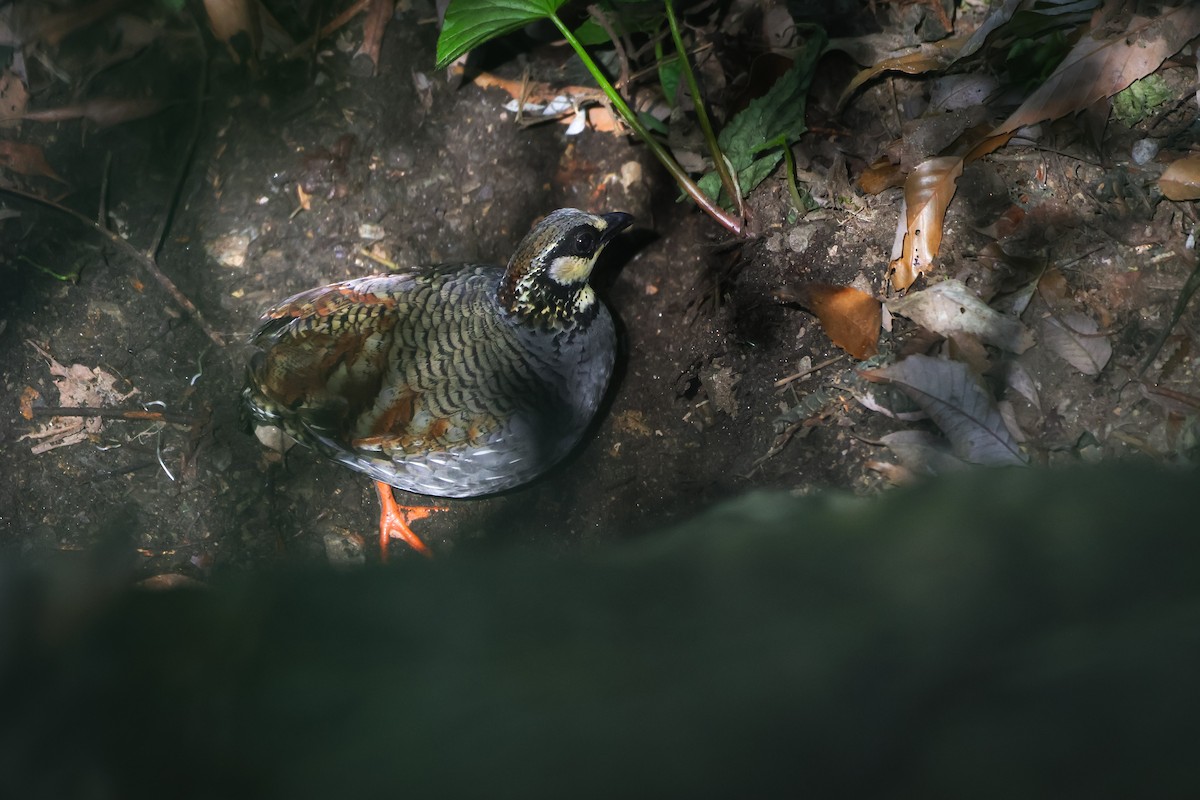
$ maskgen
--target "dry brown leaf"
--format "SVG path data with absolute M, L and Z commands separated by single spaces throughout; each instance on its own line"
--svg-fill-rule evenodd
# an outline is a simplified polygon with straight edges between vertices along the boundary
M 882 369 L 859 372 L 866 380 L 894 383 L 928 414 L 949 441 L 955 456 L 969 462 L 987 465 L 1011 465 L 1027 463 L 1019 445 L 1008 430 L 990 395 L 965 364 L 918 355 L 913 355 Z
M 30 421 L 33 419 L 33 402 L 39 398 L 40 394 L 37 390 L 30 386 L 26 385 L 21 392 L 19 404 L 20 412 L 23 419 Z
M 76 364 L 66 367 L 51 356 L 49 352 L 32 341 L 27 341 L 46 360 L 59 396 L 58 406 L 72 408 L 100 408 L 117 404 L 138 393 L 138 388 L 122 394 L 116 387 L 118 378 L 98 367 L 90 369 L 82 364 Z M 102 428 L 102 420 L 97 417 L 54 417 L 34 431 L 19 437 L 18 441 L 28 439 L 41 441 L 31 447 L 31 452 L 37 454 L 86 440 L 89 435 L 99 433 Z
M 902 186 L 904 182 L 904 176 L 899 164 L 894 163 L 886 156 L 881 156 L 861 173 L 858 179 L 858 186 L 864 192 L 870 195 L 876 195 L 889 188 Z
M 137 583 L 138 588 L 153 590 L 196 589 L 205 588 L 206 584 L 202 581 L 180 573 L 163 573 L 143 579 Z
M 163 109 L 162 103 L 153 97 L 120 98 L 108 97 L 97 97 L 81 103 L 50 109 L 28 112 L 23 116 L 24 120 L 36 122 L 58 122 L 75 119 L 87 119 L 102 128 L 150 116 Z
M 927 431 L 911 430 L 901 430 L 880 437 L 879 443 L 885 445 L 900 460 L 903 467 L 913 475 L 934 475 L 945 474 L 969 468 L 970 464 L 952 453 L 947 441 Z
M 29 41 L 41 41 L 52 46 L 56 45 L 73 32 L 88 27 L 112 13 L 120 10 L 123 6 L 130 5 L 129 0 L 95 0 L 91 2 L 68 4 L 64 10 L 44 17 L 29 36 Z
M 924 290 L 912 292 L 901 298 L 888 301 L 889 311 L 910 319 L 922 326 L 948 338 L 961 334 L 977 337 L 982 342 L 1013 353 L 1022 353 L 1034 345 L 1033 334 L 1018 319 L 1000 313 L 986 304 L 969 288 L 959 280 L 951 279 L 936 284 Z
M 1139 388 L 1144 397 L 1170 413 L 1185 417 L 1193 417 L 1200 413 L 1200 396 L 1187 394 L 1164 387 L 1151 384 L 1145 381 L 1139 381 Z
M 204 6 L 208 17 L 210 29 L 217 40 L 224 43 L 234 61 L 241 64 L 245 55 L 251 60 L 257 57 L 262 43 L 262 31 L 258 0 L 204 0 Z M 249 48 L 250 53 L 239 53 L 234 40 L 240 35 L 244 35 L 246 44 Z
M 363 26 L 363 42 L 354 56 L 365 55 L 372 61 L 372 74 L 377 73 L 383 35 L 394 10 L 394 0 L 372 0 Z
M 0 140 L 0 167 L 21 175 L 46 177 L 61 183 L 67 183 L 53 169 L 46 160 L 42 149 L 38 146 L 14 141 Z
M 852 95 L 865 83 L 886 72 L 901 72 L 911 75 L 917 75 L 941 69 L 952 62 L 962 41 L 960 38 L 932 44 L 922 45 L 921 49 L 907 54 L 886 59 L 859 72 L 847 86 L 837 103 L 837 109 L 841 109 Z
M 1057 267 L 1048 267 L 1038 281 L 1037 290 L 1039 297 L 1051 307 L 1056 307 L 1064 303 L 1070 297 L 1070 288 L 1065 276 Z
M 0 128 L 10 128 L 19 125 L 20 119 L 25 112 L 28 99 L 28 92 L 23 81 L 10 71 L 6 69 L 0 73 Z
M 1135 81 L 1152 73 L 1167 59 L 1200 33 L 1200 3 L 1186 2 L 1178 6 L 1165 8 L 1153 17 L 1134 16 L 1124 32 L 1103 40 L 1094 38 L 1101 31 L 1094 31 L 1080 40 L 1050 77 L 1006 120 L 993 131 L 993 135 L 999 135 L 1049 119 L 1056 119 L 1085 108 L 1126 88 Z
M 955 333 L 946 338 L 946 354 L 950 359 L 964 364 L 973 372 L 978 375 L 983 375 L 989 371 L 992 365 L 987 348 L 980 339 L 970 333 Z
M 1158 184 L 1164 196 L 1170 200 L 1179 201 L 1195 200 L 1200 199 L 1200 155 L 1189 155 L 1175 161 L 1167 168 L 1159 179 Z
M 778 298 L 786 302 L 794 302 L 807 308 L 817 316 L 831 341 L 857 359 L 864 360 L 878 354 L 878 341 L 882 318 L 881 303 L 873 297 L 855 288 L 812 282 L 784 288 L 775 293 Z
M 952 157 L 941 157 L 929 160 L 919 165 L 908 177 L 905 184 L 902 221 L 897 231 L 897 239 L 894 253 L 899 253 L 890 264 L 893 288 L 897 291 L 904 291 L 913 284 L 918 276 L 930 267 L 939 249 L 943 232 L 942 227 L 946 209 L 956 190 L 956 183 L 963 170 L 963 159 Z
M 498 88 L 508 93 L 513 100 L 509 109 L 514 111 L 522 107 L 528 112 L 532 106 L 545 106 L 565 103 L 574 108 L 586 108 L 587 125 L 600 132 L 621 131 L 621 126 L 610 110 L 601 105 L 592 105 L 603 100 L 603 92 L 598 89 L 575 85 L 557 87 L 545 82 L 512 80 L 484 71 L 476 75 L 471 81 L 481 88 Z M 570 125 L 578 115 L 566 114 L 559 117 L 559 123 Z
M 1013 204 L 1007 209 L 990 225 L 978 229 L 980 233 L 997 240 L 1004 239 L 1014 234 L 1026 218 L 1026 210 L 1020 204 Z
M 1015 135 L 1015 130 L 998 135 L 988 136 L 973 146 L 963 157 L 964 163 L 970 163 L 991 153 L 1003 146 Z
M 1088 316 L 1077 312 L 1068 312 L 1057 316 L 1045 317 L 1042 327 L 1042 340 L 1050 349 L 1082 373 L 1093 376 L 1099 375 L 1112 357 L 1112 347 L 1107 335 L 1101 333 L 1098 324 Z
M 901 486 L 910 485 L 917 481 L 917 476 L 905 467 L 887 462 L 875 460 L 868 460 L 863 464 L 866 468 L 879 473 L 893 486 Z

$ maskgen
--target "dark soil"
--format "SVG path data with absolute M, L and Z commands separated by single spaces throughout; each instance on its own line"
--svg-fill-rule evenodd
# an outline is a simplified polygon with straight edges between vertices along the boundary
M 740 246 L 685 203 L 643 146 L 593 130 L 568 138 L 563 125 L 516 126 L 500 91 L 455 83 L 432 69 L 436 28 L 409 10 L 390 23 L 375 77 L 332 43 L 307 60 L 267 64 L 252 76 L 217 51 L 203 87 L 204 60 L 183 32 L 104 78 L 114 91 L 140 91 L 175 100 L 156 116 L 103 129 L 78 121 L 22 126 L 68 183 L 26 178 L 22 185 L 94 219 L 103 199 L 111 226 L 143 252 L 171 214 L 158 263 L 228 344 L 218 347 L 130 255 L 63 212 L 6 196 L 2 206 L 19 214 L 0 221 L 0 369 L 7 399 L 0 410 L 0 551 L 39 564 L 102 551 L 137 574 L 182 573 L 199 577 L 281 563 L 377 561 L 372 535 L 379 512 L 370 481 L 298 447 L 281 457 L 263 447 L 243 426 L 238 400 L 250 348 L 243 342 L 266 306 L 304 288 L 384 270 L 364 249 L 404 266 L 478 259 L 502 263 L 536 218 L 561 205 L 635 213 L 636 228 L 607 252 L 595 281 L 621 328 L 622 349 L 608 405 L 579 452 L 536 483 L 497 497 L 459 501 L 417 528 L 436 552 L 517 546 L 575 548 L 649 533 L 729 496 L 757 488 L 879 490 L 886 482 L 868 463 L 888 455 L 871 441 L 906 424 L 866 411 L 847 393 L 781 439 L 774 420 L 816 387 L 842 389 L 857 379 L 849 357 L 779 388 L 776 381 L 841 355 L 811 315 L 775 301 L 774 290 L 802 279 L 864 285 L 882 297 L 900 197 L 897 190 L 844 202 L 790 223 L 786 183 L 776 174 L 750 198 L 756 238 Z M 1187 453 L 1187 426 L 1128 382 L 1166 318 L 1191 265 L 1182 245 L 1192 223 L 1169 202 L 1144 210 L 1095 198 L 1107 171 L 1098 157 L 1011 148 L 969 168 L 950 216 L 939 269 L 952 276 L 969 270 L 988 239 L 975 231 L 1020 197 L 1045 218 L 1024 248 L 1060 263 L 1081 306 L 1107 309 L 1117 355 L 1100 378 L 1086 378 L 1040 347 L 1030 351 L 1026 365 L 1042 384 L 1043 409 L 1021 408 L 1035 462 L 1142 453 L 1167 462 Z M 128 409 L 159 402 L 185 424 L 110 420 L 80 443 L 34 455 L 25 436 L 46 420 L 22 419 L 18 397 L 31 386 L 44 406 L 58 403 L 47 362 L 33 342 L 64 366 L 98 367 L 116 376 Z M 840 134 L 812 133 L 796 148 L 803 167 L 825 176 L 839 162 L 859 171 L 898 133 L 869 105 L 888 96 L 881 87 L 837 124 Z M 1172 374 L 1173 387 L 1195 393 L 1197 363 L 1191 355 Z M 1108 141 L 1106 165 L 1129 173 L 1127 141 Z M 33 265 L 79 274 L 76 281 L 59 281 Z M 1180 328 L 1193 340 L 1200 319 L 1194 309 Z M 65 101 L 50 88 L 38 105 Z

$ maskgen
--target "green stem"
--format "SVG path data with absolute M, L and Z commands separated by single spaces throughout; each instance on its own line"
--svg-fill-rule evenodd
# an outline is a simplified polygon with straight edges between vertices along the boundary
M 548 16 L 578 55 L 584 65 L 615 108 L 636 135 L 644 141 L 667 171 L 688 196 L 717 222 L 736 235 L 742 235 L 742 221 L 729 215 L 714 201 L 707 197 L 669 152 L 643 125 L 592 59 L 583 46 L 556 14 Z
M 786 177 L 793 204 L 797 214 L 805 214 L 810 209 L 802 197 L 799 191 L 795 170 L 795 160 L 785 136 L 781 136 L 778 143 L 782 148 L 785 161 Z
M 665 9 L 674 45 L 681 60 L 681 68 L 689 89 L 697 117 L 717 173 L 726 192 L 738 207 L 739 214 L 744 220 L 744 209 L 742 198 L 730 173 L 707 112 L 681 36 L 671 0 L 664 0 Z

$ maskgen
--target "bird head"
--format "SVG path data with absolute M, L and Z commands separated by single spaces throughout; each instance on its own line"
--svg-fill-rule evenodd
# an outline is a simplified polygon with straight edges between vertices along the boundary
M 520 243 L 509 262 L 499 292 L 500 301 L 509 313 L 556 327 L 569 327 L 594 315 L 597 301 L 588 283 L 595 262 L 607 243 L 632 222 L 633 216 L 622 212 L 595 215 L 576 209 L 557 209 L 540 221 Z

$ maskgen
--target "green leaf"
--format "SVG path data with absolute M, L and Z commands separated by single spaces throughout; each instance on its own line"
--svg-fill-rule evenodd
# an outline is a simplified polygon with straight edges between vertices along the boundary
M 442 30 L 437 43 L 437 68 L 443 68 L 467 51 L 489 40 L 518 29 L 529 23 L 552 16 L 566 0 L 452 0 L 446 11 Z
M 610 43 L 610 38 L 607 32 L 593 19 L 588 18 L 574 32 L 577 39 L 585 46 L 592 46 Z
M 638 119 L 647 129 L 665 136 L 667 135 L 669 130 L 666 124 L 647 112 L 637 112 Z
M 783 156 L 782 150 L 776 150 L 760 158 L 753 160 L 746 168 L 736 171 L 738 184 L 744 197 L 770 175 Z M 728 208 L 732 207 L 732 200 L 723 192 L 719 175 L 715 171 L 707 173 L 697 182 L 702 191 L 710 197 L 717 198 L 720 191 L 720 202 Z
M 618 34 L 645 33 L 653 33 L 663 23 L 663 8 L 660 2 L 647 3 L 642 0 L 609 0 L 596 3 Z M 574 32 L 575 36 L 585 46 L 610 44 L 611 40 L 606 30 L 593 18 L 587 18 Z
M 682 61 L 676 56 L 664 56 L 661 39 L 655 46 L 655 52 L 659 79 L 666 101 L 670 107 L 674 108 L 676 104 L 676 98 L 682 71 Z
M 741 194 L 746 196 L 769 175 L 782 158 L 782 151 L 776 148 L 781 142 L 789 145 L 797 140 L 807 129 L 804 122 L 807 92 L 811 84 L 816 63 L 823 51 L 827 39 L 823 30 L 815 26 L 808 26 L 809 37 L 804 47 L 797 55 L 792 67 L 762 96 L 752 101 L 747 108 L 732 118 L 719 135 L 718 143 L 737 176 Z M 709 196 L 729 205 L 733 200 L 721 194 L 720 177 L 714 172 L 709 172 L 698 181 L 700 188 Z

